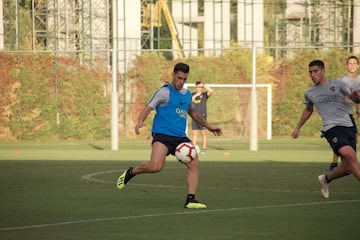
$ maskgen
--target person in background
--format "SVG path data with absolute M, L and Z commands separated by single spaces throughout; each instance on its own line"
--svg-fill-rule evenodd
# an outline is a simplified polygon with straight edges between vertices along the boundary
M 359 63 L 359 59 L 355 56 L 351 56 L 347 58 L 346 66 L 347 72 L 340 80 L 345 82 L 351 89 L 355 89 L 360 87 L 360 76 L 358 75 Z M 358 133 L 356 124 L 353 116 L 354 106 L 355 105 L 356 113 L 357 117 L 359 117 L 360 115 L 360 106 L 359 104 L 354 104 L 351 100 L 348 100 L 349 105 L 348 106 L 348 112 L 353 123 L 356 131 L 356 133 Z M 338 162 L 339 156 L 334 153 L 332 161 L 329 168 L 331 172 L 335 167 L 339 166 L 338 165 Z
M 195 84 L 195 92 L 192 93 L 192 102 L 193 102 L 195 106 L 195 110 L 206 120 L 207 120 L 207 102 L 208 98 L 212 95 L 214 91 L 210 87 L 206 85 L 201 81 L 197 81 Z M 193 119 L 192 120 L 192 139 L 195 146 L 197 146 L 198 138 L 198 134 L 200 131 L 202 138 L 202 145 L 201 154 L 205 154 L 207 146 L 207 132 L 205 127 L 197 122 Z

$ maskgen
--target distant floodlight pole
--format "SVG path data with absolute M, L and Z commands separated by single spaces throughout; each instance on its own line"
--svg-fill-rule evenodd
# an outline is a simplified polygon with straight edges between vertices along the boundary
M 250 110 L 250 151 L 257 151 L 258 149 L 258 116 L 257 118 L 258 110 L 257 98 L 256 85 L 256 48 L 254 45 L 252 48 L 252 85 L 251 89 Z
M 112 53 L 112 86 L 111 107 L 111 150 L 118 150 L 119 146 L 118 147 L 119 143 L 118 122 L 118 100 L 117 79 L 117 50 L 113 48 Z

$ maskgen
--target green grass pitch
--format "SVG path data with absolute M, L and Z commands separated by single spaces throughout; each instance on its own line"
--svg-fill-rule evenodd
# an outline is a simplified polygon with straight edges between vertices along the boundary
M 173 157 L 169 157 L 162 172 L 155 174 L 145 174 L 136 176 L 123 190 L 117 190 L 115 184 L 118 177 L 126 168 L 148 159 L 150 152 L 150 143 L 143 141 L 120 142 L 119 151 L 111 151 L 107 142 L 18 143 L 14 144 L 0 143 L 0 239 L 72 239 L 81 240 L 102 239 L 106 240 L 115 239 L 167 239 L 179 240 L 190 239 L 200 240 L 239 239 L 254 240 L 271 239 L 298 240 L 311 239 L 359 239 L 360 233 L 359 221 L 360 213 L 360 184 L 352 175 L 338 180 L 330 184 L 330 199 L 323 199 L 320 194 L 316 176 L 327 171 L 332 155 L 329 147 L 324 139 L 296 139 L 259 140 L 259 151 L 249 151 L 249 143 L 241 140 L 220 140 L 210 139 L 206 155 L 200 155 L 200 182 L 197 198 L 207 204 L 208 208 L 204 210 L 191 210 L 183 208 L 186 194 L 186 168 Z

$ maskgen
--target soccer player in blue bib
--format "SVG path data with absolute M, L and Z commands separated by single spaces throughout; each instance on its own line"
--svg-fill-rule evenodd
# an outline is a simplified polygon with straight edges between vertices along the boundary
M 324 198 L 329 198 L 329 183 L 335 179 L 343 177 L 352 173 L 360 182 L 360 168 L 356 154 L 356 130 L 350 117 L 348 111 L 348 104 L 346 98 L 351 99 L 354 103 L 359 103 L 359 96 L 358 89 L 351 90 L 349 86 L 344 81 L 331 80 L 327 80 L 325 76 L 325 67 L 323 61 L 319 60 L 315 60 L 309 63 L 309 73 L 314 85 L 305 92 L 305 108 L 292 134 L 292 138 L 298 138 L 300 129 L 311 116 L 315 107 L 322 120 L 322 131 L 325 138 L 326 138 L 334 153 L 341 157 L 342 164 L 326 174 L 317 176 L 321 187 L 321 192 Z
M 175 150 L 178 144 L 192 141 L 186 136 L 187 114 L 200 124 L 204 126 L 215 135 L 218 136 L 222 134 L 221 128 L 210 124 L 198 114 L 192 102 L 192 96 L 191 92 L 183 87 L 188 77 L 190 67 L 184 63 L 179 63 L 174 66 L 172 77 L 172 82 L 165 84 L 154 92 L 152 97 L 147 103 L 139 114 L 138 121 L 135 127 L 135 133 L 139 134 L 140 130 L 151 111 L 156 110 L 153 122 L 152 131 L 152 151 L 150 161 L 144 162 L 135 167 L 131 167 L 122 173 L 117 182 L 117 189 L 123 189 L 125 185 L 131 178 L 138 174 L 147 173 L 153 173 L 160 172 L 163 168 L 166 158 L 170 154 L 175 155 Z M 199 167 L 198 156 L 187 165 L 187 196 L 183 207 L 197 209 L 206 208 L 206 205 L 196 200 L 195 196 L 198 185 L 199 171 Z

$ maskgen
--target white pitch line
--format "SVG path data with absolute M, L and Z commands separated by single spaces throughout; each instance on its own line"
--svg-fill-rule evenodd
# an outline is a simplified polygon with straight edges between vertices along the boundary
M 43 224 L 33 225 L 27 225 L 23 226 L 13 227 L 0 228 L 0 232 L 21 230 L 42 228 L 62 226 L 69 225 L 90 223 L 99 222 L 115 221 L 136 219 L 143 218 L 147 218 L 168 216 L 202 214 L 221 212 L 239 211 L 246 210 L 253 210 L 274 208 L 297 207 L 313 206 L 320 205 L 327 205 L 347 203 L 351 203 L 360 202 L 360 198 L 355 200 L 345 200 L 331 201 L 313 202 L 295 203 L 291 204 L 271 205 L 254 206 L 235 208 L 222 209 L 204 210 L 200 210 L 180 212 L 167 213 L 153 214 L 149 214 L 133 216 L 114 217 L 89 219 L 85 220 L 70 221 L 54 223 Z
M 108 171 L 103 171 L 87 174 L 82 176 L 81 179 L 82 179 L 94 182 L 106 183 L 110 183 L 114 184 L 114 182 L 107 181 L 105 180 L 100 180 L 93 177 L 96 176 L 104 174 L 119 172 L 118 170 L 110 170 Z
M 238 191 L 257 192 L 269 192 L 288 193 L 319 193 L 319 190 L 309 191 L 290 190 L 270 189 L 248 188 L 229 187 L 231 188 L 226 188 L 228 190 Z M 119 173 L 119 171 L 117 170 L 109 170 L 107 171 L 103 171 L 87 174 L 82 176 L 81 179 L 94 182 L 110 184 L 115 184 L 116 182 L 114 181 L 102 180 L 95 177 L 97 176 L 110 173 Z M 135 183 L 131 183 L 128 185 L 139 186 L 151 187 L 164 188 L 186 188 L 186 186 L 167 185 L 157 184 L 147 184 Z M 201 189 L 212 190 L 220 189 L 224 189 L 225 188 L 208 187 L 201 187 Z M 357 192 L 338 192 L 336 193 L 346 194 L 359 193 Z

